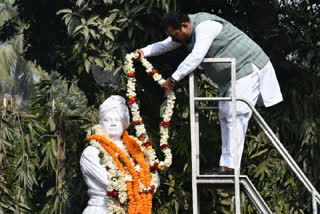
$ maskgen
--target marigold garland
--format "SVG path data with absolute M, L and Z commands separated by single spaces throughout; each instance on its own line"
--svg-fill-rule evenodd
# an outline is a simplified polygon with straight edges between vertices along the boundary
M 95 131 L 88 137 L 89 143 L 100 150 L 99 156 L 106 165 L 106 170 L 116 169 L 115 173 L 110 173 L 110 178 L 111 182 L 117 183 L 118 189 L 114 187 L 110 187 L 107 192 L 107 196 L 109 196 L 108 203 L 108 208 L 111 213 L 115 213 L 144 214 L 151 214 L 152 208 L 152 197 L 155 191 L 157 184 L 154 178 L 155 174 L 150 172 L 150 168 L 144 157 L 144 155 L 136 138 L 129 136 L 127 131 L 124 131 L 122 137 L 124 144 L 128 150 L 123 150 L 117 147 L 108 137 L 103 131 L 103 128 L 100 124 L 94 127 Z M 121 182 L 124 182 L 126 187 L 125 190 L 121 187 Z M 117 176 L 125 178 L 121 179 L 112 180 Z M 111 156 L 111 160 L 107 158 Z M 122 172 L 123 176 L 120 176 Z

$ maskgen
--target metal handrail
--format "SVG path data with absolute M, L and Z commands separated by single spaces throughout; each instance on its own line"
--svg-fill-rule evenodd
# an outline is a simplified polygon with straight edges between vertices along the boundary
M 285 160 L 289 166 L 295 174 L 304 185 L 307 189 L 312 195 L 312 199 L 313 213 L 316 214 L 317 212 L 317 202 L 320 206 L 320 195 L 312 184 L 297 164 L 285 148 L 259 113 L 251 103 L 247 100 L 243 98 L 236 98 L 237 101 L 243 102 L 247 104 L 252 111 L 255 119 L 260 127 L 272 143 Z M 197 101 L 231 101 L 231 98 L 227 97 L 195 97 L 194 100 Z

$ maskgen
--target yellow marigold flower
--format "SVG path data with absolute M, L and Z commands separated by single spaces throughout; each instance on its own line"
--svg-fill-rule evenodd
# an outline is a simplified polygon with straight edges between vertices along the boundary
M 148 150 L 152 149 L 152 146 L 149 146 L 145 148 Z
M 158 76 L 159 74 L 158 73 L 154 73 L 153 76 Z

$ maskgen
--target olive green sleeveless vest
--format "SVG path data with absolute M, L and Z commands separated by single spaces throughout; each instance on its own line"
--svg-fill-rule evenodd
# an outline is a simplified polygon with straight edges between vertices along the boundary
M 222 30 L 214 40 L 205 57 L 207 58 L 212 57 L 236 58 L 236 74 L 238 79 L 251 73 L 253 70 L 251 63 L 253 63 L 260 69 L 264 67 L 269 60 L 268 56 L 264 52 L 256 43 L 240 30 L 229 22 L 215 15 L 207 13 L 201 12 L 202 13 L 192 14 L 189 15 L 191 27 L 191 37 L 185 45 L 191 53 L 196 40 L 195 29 L 197 25 L 204 21 L 209 20 L 220 22 L 223 26 Z M 231 68 L 230 63 L 203 63 L 202 66 L 209 77 L 218 84 L 220 97 L 224 95 L 230 85 L 231 75 Z

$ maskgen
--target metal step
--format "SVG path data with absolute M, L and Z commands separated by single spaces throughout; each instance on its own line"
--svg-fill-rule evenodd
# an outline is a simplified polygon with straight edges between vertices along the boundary
M 240 183 L 244 188 L 247 194 L 259 212 L 259 213 L 264 214 L 272 214 L 271 210 L 269 208 L 252 183 L 248 177 L 248 176 L 244 175 L 240 175 L 239 177 Z M 234 179 L 235 181 L 234 175 L 198 175 L 196 179 L 196 183 L 199 184 L 234 184 Z

